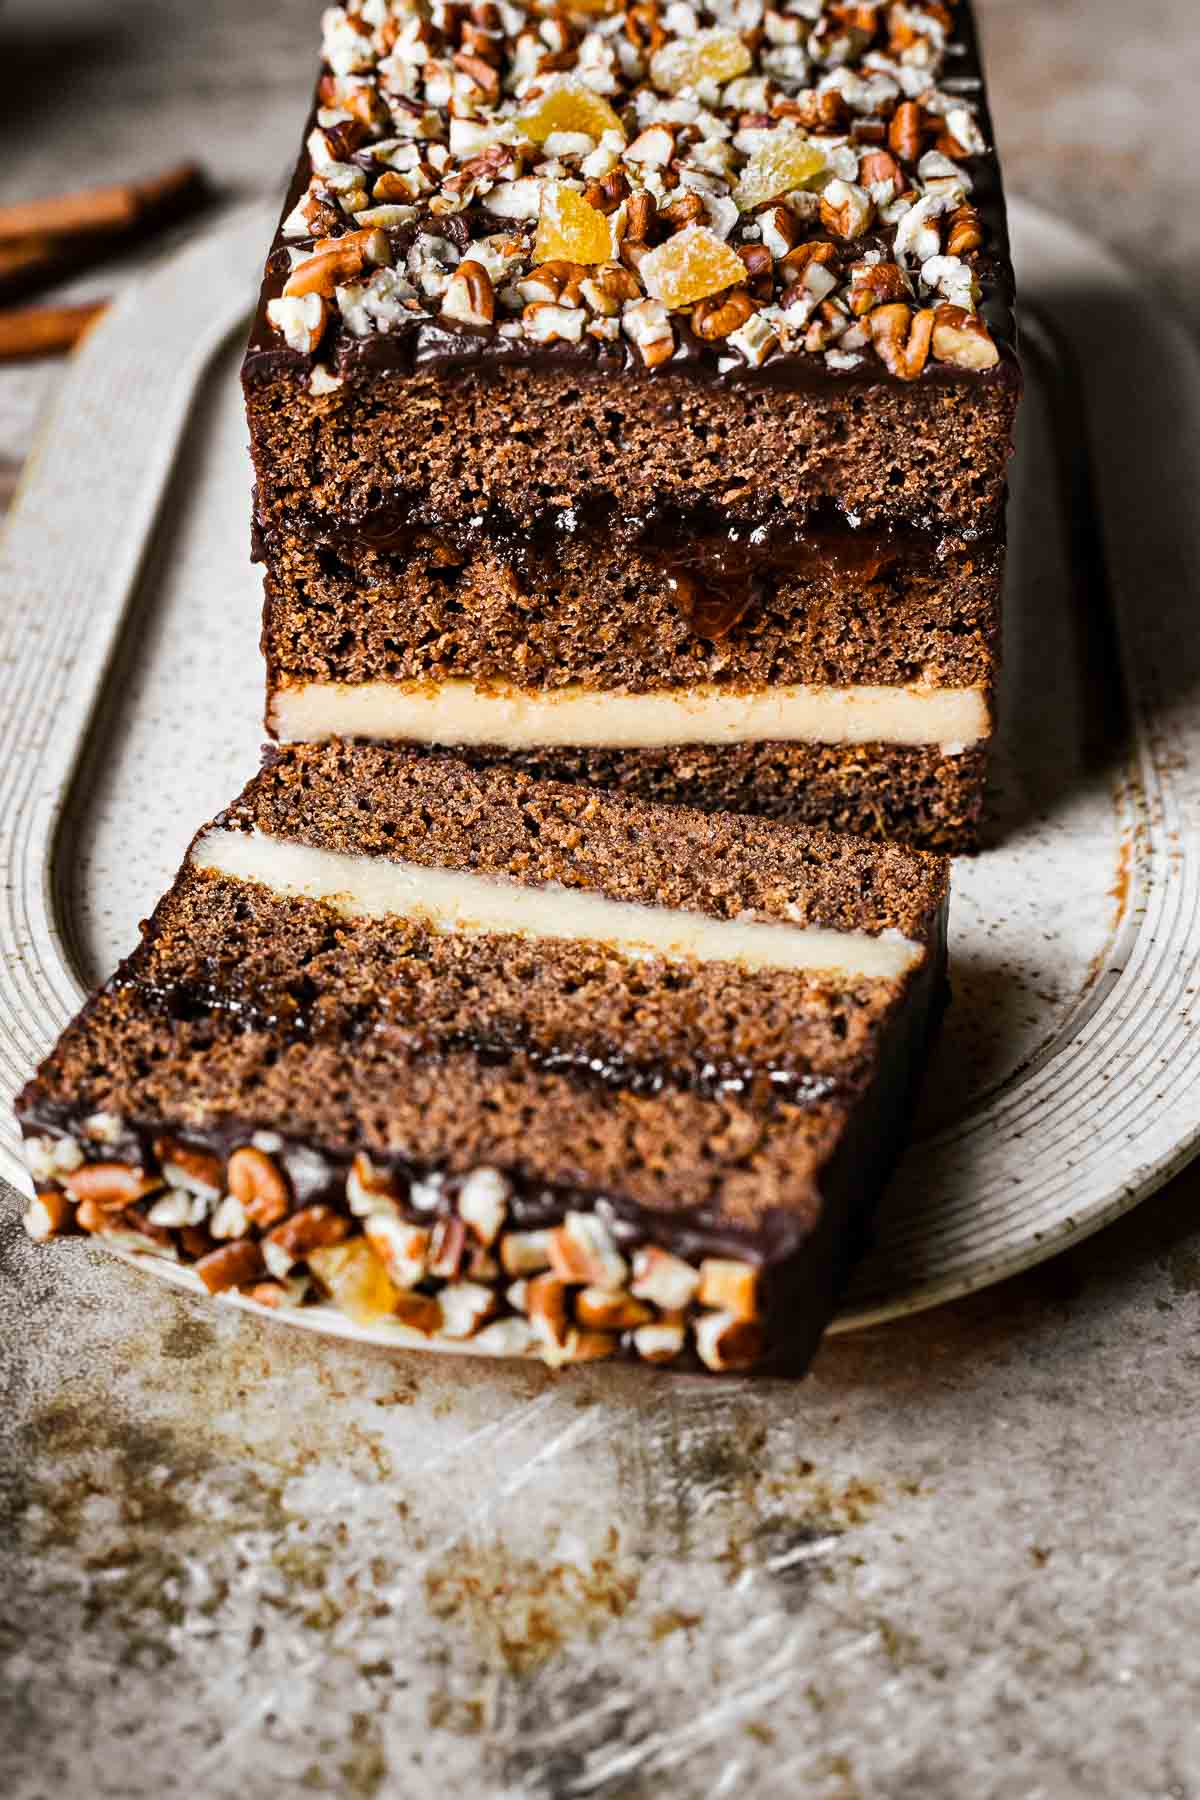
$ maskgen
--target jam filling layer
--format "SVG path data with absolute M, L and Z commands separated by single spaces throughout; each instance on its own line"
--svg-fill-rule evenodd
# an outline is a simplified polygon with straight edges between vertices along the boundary
M 556 555 L 568 544 L 589 544 L 603 557 L 632 552 L 655 568 L 692 633 L 703 640 L 720 641 L 773 583 L 825 577 L 860 588 L 909 568 L 925 574 L 966 545 L 918 526 L 864 527 L 837 507 L 824 505 L 800 523 L 775 517 L 726 516 L 709 505 L 666 504 L 642 515 L 626 511 L 613 493 L 580 496 L 572 505 L 548 509 L 538 520 L 522 524 L 493 511 L 464 518 L 431 517 L 423 497 L 398 491 L 365 513 L 333 522 L 316 512 L 290 521 L 303 535 L 352 559 L 367 551 L 398 558 L 435 556 L 450 565 L 488 548 L 511 567 L 518 580 L 534 590 L 554 587 Z M 259 520 L 255 528 L 255 555 L 264 559 L 271 551 L 270 533 Z M 976 540 L 968 548 L 972 557 L 996 557 L 999 546 L 992 540 Z

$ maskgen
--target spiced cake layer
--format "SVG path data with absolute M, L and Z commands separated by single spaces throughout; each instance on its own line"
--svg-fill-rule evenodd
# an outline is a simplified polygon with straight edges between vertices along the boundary
M 256 533 L 268 574 L 269 723 L 282 738 L 349 732 L 443 742 L 444 725 L 365 726 L 340 689 L 378 681 L 438 683 L 447 610 L 473 644 L 467 676 L 528 694 L 566 681 L 635 699 L 673 687 L 694 718 L 675 746 L 727 742 L 725 727 L 697 731 L 693 671 L 716 662 L 731 691 L 904 686 L 906 715 L 925 697 L 931 602 L 961 645 L 983 652 L 967 687 L 987 701 L 995 678 L 1006 464 L 1018 391 L 1003 201 L 967 8 L 879 3 L 713 7 L 421 8 L 381 4 L 328 10 L 317 105 L 269 263 L 243 372 L 257 477 Z M 931 722 L 865 738 L 873 772 L 958 744 L 981 749 L 991 723 L 950 733 Z M 804 695 L 801 713 L 773 740 L 748 712 L 734 736 L 768 750 L 800 743 L 809 762 L 845 746 Z M 478 723 L 451 741 L 524 757 L 551 745 L 505 734 L 511 707 L 487 707 L 481 688 Z M 597 748 L 627 771 L 657 747 L 624 731 L 541 761 L 563 773 Z M 946 772 L 945 820 L 978 813 L 983 756 Z M 902 815 L 905 805 L 885 788 L 846 794 L 841 814 Z M 295 689 L 332 680 L 338 691 L 316 693 L 294 717 Z M 827 664 L 821 681 L 786 672 L 808 660 Z M 796 790 L 794 815 L 812 815 L 816 796 Z M 430 544 L 451 548 L 431 584 Z M 604 644 L 619 645 L 620 673 L 605 665 Z M 939 841 L 964 843 L 957 822 Z
M 818 543 L 792 542 L 756 559 L 736 542 L 727 543 L 720 588 L 693 575 L 692 545 L 602 550 L 593 542 L 505 544 L 424 534 L 402 550 L 313 544 L 297 534 L 277 542 L 266 587 L 263 639 L 268 668 L 267 727 L 284 741 L 316 741 L 333 736 L 453 746 L 466 754 L 509 758 L 554 777 L 605 780 L 638 794 L 713 808 L 742 807 L 958 849 L 971 840 L 982 789 L 982 745 L 990 735 L 1002 556 L 997 546 L 942 540 L 934 557 L 897 531 L 866 555 L 845 534 L 826 530 Z M 918 770 L 923 804 L 913 805 L 914 772 Z
M 26 1221 L 36 1237 L 74 1229 L 192 1266 L 206 1287 L 276 1308 L 327 1302 L 398 1341 L 567 1362 L 619 1353 L 716 1369 L 802 1367 L 826 1322 L 902 1133 L 943 988 L 947 867 L 941 858 L 777 823 L 657 806 L 434 756 L 336 744 L 279 750 L 229 811 L 201 832 L 133 954 L 66 1032 L 17 1103 L 37 1192 Z
M 701 579 L 687 537 L 667 552 L 639 544 L 604 547 L 588 540 L 497 542 L 489 536 L 424 534 L 402 548 L 317 544 L 297 533 L 273 542 L 264 626 L 269 687 L 334 684 L 492 682 L 540 692 L 575 685 L 594 691 L 667 694 L 716 684 L 756 693 L 779 685 L 912 687 L 988 691 L 998 655 L 998 606 L 1003 557 L 996 544 L 942 539 L 932 555 L 899 532 L 867 551 L 833 531 L 812 544 L 790 543 L 756 559 L 752 547 L 726 542 L 720 578 Z

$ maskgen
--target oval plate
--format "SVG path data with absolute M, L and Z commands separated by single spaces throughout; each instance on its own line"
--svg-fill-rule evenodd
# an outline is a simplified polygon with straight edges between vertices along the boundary
M 916 1136 L 888 1193 L 876 1238 L 833 1329 L 850 1329 L 928 1307 L 1017 1273 L 1106 1224 L 1153 1190 L 1193 1153 L 1199 1135 L 1197 997 L 1191 978 L 1200 947 L 1196 680 L 1200 651 L 1194 620 L 1200 442 L 1200 371 L 1190 342 L 1105 252 L 1049 216 L 1015 204 L 1011 224 L 1028 325 L 1028 390 L 1014 475 L 1005 681 L 986 851 L 955 866 L 951 956 L 956 999 L 930 1071 Z M 236 352 L 272 219 L 258 208 L 235 215 L 127 294 L 84 343 L 64 381 L 50 431 L 30 461 L 0 549 L 0 860 L 8 875 L 0 908 L 0 1175 L 25 1186 L 7 1104 L 92 985 L 109 970 L 172 875 L 196 823 L 220 810 L 256 763 L 259 738 L 258 577 L 246 560 L 249 487 Z M 317 1307 L 288 1321 L 362 1341 L 426 1346 L 401 1328 L 364 1329 Z M 190 1271 L 135 1255 L 155 1275 L 198 1290 Z

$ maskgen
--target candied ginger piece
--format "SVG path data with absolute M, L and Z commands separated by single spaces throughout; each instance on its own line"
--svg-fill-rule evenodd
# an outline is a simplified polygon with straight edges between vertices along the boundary
M 337 1306 L 357 1323 L 369 1325 L 392 1315 L 401 1296 L 388 1275 L 381 1261 L 363 1236 L 342 1244 L 311 1250 L 307 1258 L 310 1268 Z
M 548 181 L 543 184 L 534 254 L 535 263 L 563 260 L 590 265 L 610 260 L 612 255 L 612 238 L 607 218 L 583 199 L 581 194 L 561 183 Z
M 530 110 L 518 117 L 516 123 L 522 134 L 538 146 L 543 145 L 551 134 L 557 132 L 584 133 L 598 140 L 608 131 L 624 133 L 619 116 L 604 98 L 581 82 L 565 81 L 538 98 Z
M 743 168 L 734 196 L 741 210 L 747 211 L 800 188 L 825 168 L 825 155 L 799 131 L 794 129 L 779 129 L 753 153 Z
M 745 280 L 746 265 L 725 242 L 707 227 L 692 225 L 677 233 L 641 260 L 637 272 L 648 293 L 670 309 L 686 307 Z
M 651 58 L 650 75 L 654 86 L 661 91 L 676 95 L 706 79 L 723 84 L 746 72 L 752 65 L 751 52 L 735 32 L 718 27 L 699 30 L 690 37 L 673 39 L 656 51 Z

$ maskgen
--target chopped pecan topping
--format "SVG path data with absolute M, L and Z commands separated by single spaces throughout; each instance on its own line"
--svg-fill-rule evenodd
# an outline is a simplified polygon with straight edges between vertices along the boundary
M 924 367 L 929 355 L 934 321 L 933 309 L 923 309 L 915 314 L 904 304 L 883 305 L 869 314 L 869 324 L 875 348 L 891 374 L 905 381 L 915 379 Z
M 983 370 L 994 366 L 1000 355 L 983 321 L 958 306 L 945 304 L 937 307 L 933 313 L 932 350 L 936 359 L 966 369 Z
M 730 1313 L 740 1319 L 756 1319 L 759 1314 L 759 1277 L 757 1269 L 748 1263 L 732 1259 L 710 1258 L 700 1262 L 700 1283 L 697 1297 L 701 1305 Z
M 338 1244 L 351 1233 L 350 1221 L 327 1204 L 318 1203 L 299 1210 L 267 1233 L 265 1242 L 294 1262 L 306 1257 L 311 1250 Z
M 68 1230 L 74 1221 L 74 1208 L 68 1196 L 61 1189 L 48 1187 L 39 1190 L 25 1208 L 22 1219 L 27 1235 L 36 1242 L 43 1242 Z
M 495 298 L 490 277 L 484 267 L 474 259 L 463 259 L 448 283 L 441 307 L 442 315 L 458 322 L 481 327 L 492 324 L 495 316 Z
M 163 1186 L 163 1178 L 127 1164 L 112 1162 L 85 1164 L 65 1176 L 64 1184 L 76 1202 L 87 1202 L 103 1211 L 120 1211 Z
M 266 1273 L 262 1250 L 257 1240 L 239 1239 L 210 1252 L 193 1265 L 210 1294 L 257 1283 Z
M 888 137 L 890 148 L 902 163 L 915 163 L 920 156 L 923 138 L 923 123 L 921 106 L 914 100 L 905 100 L 897 106 L 890 123 Z
M 242 1146 L 232 1153 L 227 1168 L 227 1179 L 230 1195 L 241 1204 L 247 1218 L 261 1229 L 268 1229 L 286 1216 L 292 1204 L 291 1190 L 286 1178 L 269 1155 L 253 1146 Z
M 851 312 L 857 317 L 862 317 L 878 306 L 908 300 L 911 294 L 910 284 L 903 271 L 894 263 L 864 263 L 855 264 L 851 271 L 851 283 L 847 301 Z
M 723 295 L 703 300 L 698 303 L 692 316 L 692 326 L 699 337 L 710 341 L 725 338 L 744 324 L 754 311 L 756 303 L 745 288 L 735 288 Z
M 981 221 L 975 208 L 965 203 L 956 209 L 949 217 L 945 248 L 947 255 L 962 258 L 981 247 L 983 240 Z

